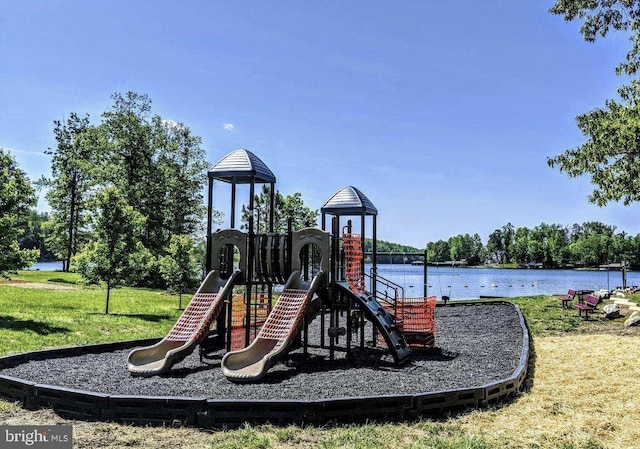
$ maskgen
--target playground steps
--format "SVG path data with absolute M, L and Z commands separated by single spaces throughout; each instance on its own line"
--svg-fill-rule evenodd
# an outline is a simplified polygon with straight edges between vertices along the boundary
M 369 320 L 372 321 L 378 330 L 382 335 L 393 357 L 396 364 L 400 365 L 406 362 L 411 354 L 411 352 L 402 334 L 396 323 L 394 316 L 390 313 L 376 300 L 374 296 L 367 292 L 354 293 L 346 282 L 342 282 L 337 284 L 344 292 L 348 293 L 365 312 Z

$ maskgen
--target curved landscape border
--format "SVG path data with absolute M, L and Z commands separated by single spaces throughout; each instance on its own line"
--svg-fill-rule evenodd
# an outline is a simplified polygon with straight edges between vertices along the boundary
M 124 395 L 112 395 L 42 384 L 0 374 L 0 394 L 3 398 L 20 402 L 27 409 L 51 408 L 62 417 L 90 421 L 111 421 L 139 425 L 167 425 L 206 428 L 235 427 L 244 423 L 299 424 L 324 424 L 330 422 L 348 423 L 368 421 L 401 421 L 499 404 L 511 399 L 524 388 L 528 372 L 530 353 L 530 338 L 525 319 L 517 305 L 506 301 L 492 301 L 485 304 L 509 304 L 516 310 L 522 330 L 523 341 L 519 364 L 510 377 L 494 382 L 462 389 L 426 392 L 419 394 L 372 396 L 314 400 L 250 400 L 212 399 L 193 397 Z M 0 358 L 0 370 L 31 361 L 117 351 L 154 343 L 160 339 L 147 339 L 29 352 Z M 437 307 L 459 307 L 469 303 L 451 303 Z

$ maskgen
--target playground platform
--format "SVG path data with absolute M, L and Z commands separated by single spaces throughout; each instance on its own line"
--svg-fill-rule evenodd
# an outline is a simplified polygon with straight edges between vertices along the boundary
M 240 384 L 229 382 L 220 371 L 220 359 L 201 361 L 196 351 L 164 375 L 147 378 L 131 376 L 125 364 L 131 348 L 145 346 L 158 340 L 133 341 L 32 352 L 0 358 L 0 396 L 21 402 L 28 409 L 51 408 L 65 418 L 122 422 L 143 425 L 182 425 L 206 428 L 237 426 L 244 423 L 307 424 L 343 423 L 369 421 L 399 421 L 463 411 L 512 400 L 524 388 L 529 366 L 530 348 L 528 330 L 520 310 L 510 302 L 495 301 L 487 303 L 453 303 L 436 307 L 437 336 L 435 348 L 415 355 L 403 366 L 396 366 L 386 350 L 379 345 L 360 347 L 359 332 L 353 334 L 351 357 L 345 358 L 345 337 L 340 337 L 334 361 L 328 358 L 328 349 L 320 347 L 320 319 L 314 320 L 309 327 L 309 346 L 307 356 L 300 347 L 292 350 L 289 359 L 276 365 L 260 383 Z M 365 327 L 365 340 L 371 340 L 372 330 Z

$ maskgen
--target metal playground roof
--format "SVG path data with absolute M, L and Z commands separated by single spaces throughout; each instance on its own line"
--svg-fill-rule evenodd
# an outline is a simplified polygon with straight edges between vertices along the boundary
M 334 193 L 331 198 L 327 201 L 321 209 L 321 213 L 327 213 L 333 215 L 359 215 L 364 214 L 377 216 L 378 212 L 376 208 L 370 200 L 359 190 L 352 186 L 347 186 Z
M 218 161 L 208 172 L 208 178 L 229 182 L 234 182 L 238 184 L 247 184 L 252 182 L 259 183 L 276 183 L 276 177 L 263 161 L 250 151 L 243 149 L 237 149 L 228 154 Z

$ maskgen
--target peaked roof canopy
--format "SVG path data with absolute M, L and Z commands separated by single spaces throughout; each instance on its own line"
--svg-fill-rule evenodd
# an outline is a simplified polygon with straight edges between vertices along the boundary
M 250 151 L 243 149 L 238 149 L 231 152 L 218 161 L 208 172 L 208 178 L 229 182 L 235 182 L 241 184 L 245 184 L 253 182 L 258 183 L 276 183 L 276 177 L 263 161 Z
M 368 215 L 377 215 L 378 211 L 371 201 L 359 190 L 352 186 L 347 186 L 334 193 L 332 197 L 327 201 L 321 209 L 321 213 L 328 213 L 332 215 L 360 215 L 364 213 Z

